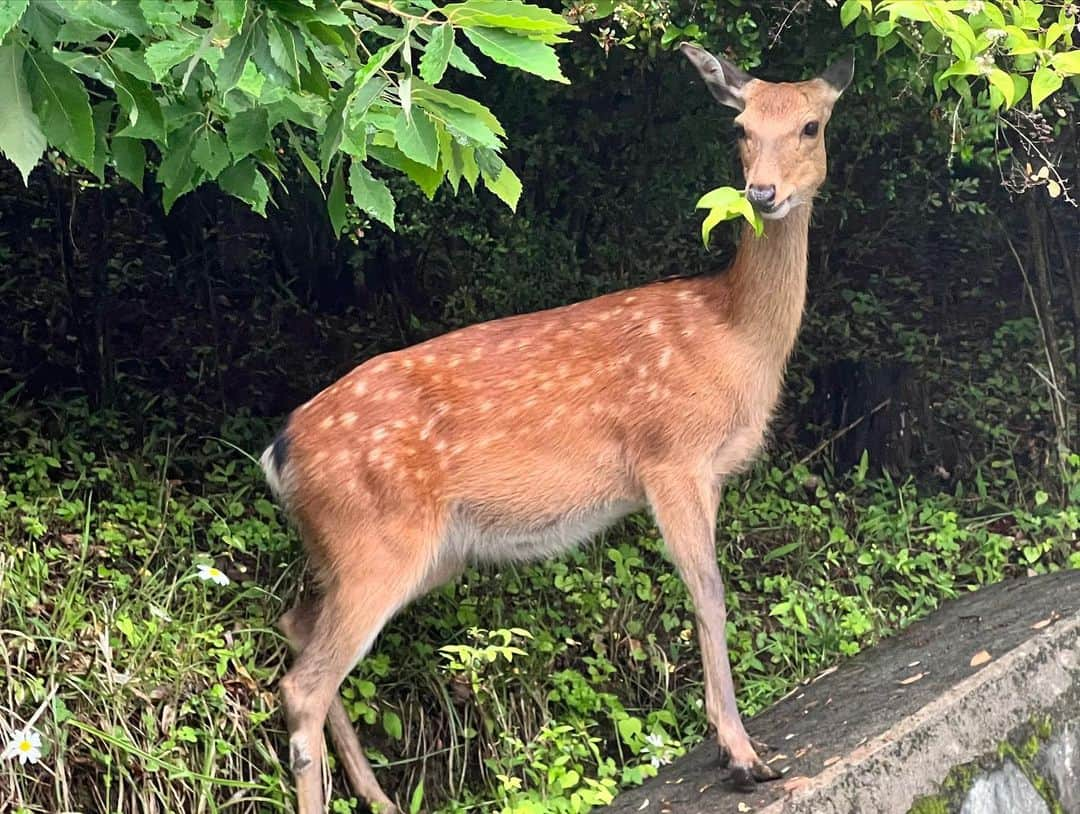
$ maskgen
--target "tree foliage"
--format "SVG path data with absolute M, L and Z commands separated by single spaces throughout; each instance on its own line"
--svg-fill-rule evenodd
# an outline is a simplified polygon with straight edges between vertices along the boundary
M 375 164 L 406 174 L 429 198 L 444 181 L 457 191 L 463 181 L 474 189 L 479 181 L 513 209 L 522 185 L 500 156 L 507 135 L 495 115 L 480 102 L 447 88 L 459 75 L 484 76 L 475 55 L 554 81 L 565 82 L 554 48 L 574 26 L 554 12 L 515 0 L 471 0 L 438 7 L 429 0 L 390 3 L 377 0 L 69 0 L 12 0 L 0 8 L 0 104 L 6 113 L 0 125 L 0 151 L 18 166 L 25 182 L 49 146 L 104 181 L 106 165 L 141 188 L 148 169 L 155 175 L 167 210 L 184 194 L 210 181 L 263 214 L 276 191 L 285 192 L 286 164 L 294 160 L 324 192 L 331 222 L 339 233 L 345 228 L 351 206 L 393 227 L 394 199 Z

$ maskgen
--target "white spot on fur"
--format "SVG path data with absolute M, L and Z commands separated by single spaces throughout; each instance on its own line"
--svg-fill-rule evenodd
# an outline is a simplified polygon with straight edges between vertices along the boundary
M 647 332 L 651 335 L 655 335 L 659 333 L 662 327 L 662 324 L 660 320 L 654 318 L 648 323 L 647 328 Z
M 670 364 L 673 353 L 671 348 L 665 348 L 661 354 L 658 363 L 659 369 L 666 369 Z
M 367 460 L 369 464 L 374 464 L 378 462 L 382 456 L 382 447 L 373 447 L 369 452 L 367 456 Z
M 341 421 L 342 425 L 346 427 L 351 427 L 355 423 L 358 417 L 356 413 L 352 412 L 347 412 L 341 416 Z
M 377 441 L 384 438 L 388 435 L 388 431 L 385 427 L 381 426 L 376 428 L 371 432 L 372 439 Z
M 320 428 L 324 430 L 331 429 L 334 425 L 336 420 L 334 416 L 329 416 L 320 423 Z

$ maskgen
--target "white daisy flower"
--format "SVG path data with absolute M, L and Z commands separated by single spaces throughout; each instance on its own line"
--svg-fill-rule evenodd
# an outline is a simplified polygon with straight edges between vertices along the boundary
M 3 752 L 2 757 L 6 759 L 18 758 L 21 764 L 36 763 L 40 760 L 42 743 L 40 734 L 30 727 L 16 734 L 13 740 L 8 743 Z
M 229 577 L 213 565 L 203 564 L 197 564 L 197 574 L 198 578 L 204 581 L 211 581 L 221 586 L 228 585 L 230 581 Z

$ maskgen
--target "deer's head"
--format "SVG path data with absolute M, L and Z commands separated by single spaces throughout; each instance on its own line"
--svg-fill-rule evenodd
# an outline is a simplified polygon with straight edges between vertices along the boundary
M 794 207 L 809 203 L 826 176 L 825 128 L 834 104 L 853 77 L 853 59 L 848 57 L 836 62 L 817 78 L 795 83 L 773 83 L 756 79 L 728 61 L 691 44 L 682 44 L 681 50 L 699 72 L 716 100 L 739 111 L 734 122 L 746 184 L 745 195 L 764 219 L 781 219 Z

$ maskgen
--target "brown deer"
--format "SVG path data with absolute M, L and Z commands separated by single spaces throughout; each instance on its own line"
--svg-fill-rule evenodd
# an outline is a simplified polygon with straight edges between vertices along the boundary
M 297 524 L 319 585 L 318 595 L 287 612 L 279 623 L 294 648 L 295 662 L 280 683 L 301 814 L 323 812 L 323 727 L 326 719 L 351 786 L 369 805 L 383 812 L 396 810 L 374 777 L 338 693 L 340 684 L 391 617 L 407 604 L 459 575 L 468 563 L 529 560 L 556 557 L 632 511 L 650 508 L 694 603 L 704 667 L 706 709 L 736 788 L 779 777 L 759 756 L 738 714 L 725 634 L 725 596 L 714 545 L 720 487 L 728 476 L 746 466 L 761 446 L 801 321 L 806 291 L 808 228 L 812 199 L 826 176 L 825 127 L 834 104 L 853 76 L 853 60 L 841 60 L 816 79 L 794 83 L 766 83 L 692 45 L 680 46 L 719 102 L 739 110 L 735 128 L 749 199 L 765 221 L 763 237 L 745 227 L 736 257 L 727 274 L 669 280 L 547 311 L 480 324 L 368 360 L 295 411 L 261 461 L 270 485 Z

